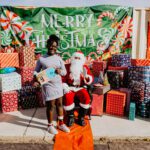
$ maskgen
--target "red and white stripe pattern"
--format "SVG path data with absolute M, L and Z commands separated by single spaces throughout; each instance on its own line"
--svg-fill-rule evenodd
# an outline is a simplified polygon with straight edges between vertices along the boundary
M 99 16 L 97 20 L 97 25 L 100 26 L 101 26 L 102 20 L 104 17 L 107 17 L 113 20 L 114 18 L 114 14 L 108 11 L 107 11 L 105 12 L 104 12 L 100 15 Z
M 3 14 L 1 14 L 0 21 L 0 23 L 3 29 L 7 32 L 10 32 L 8 31 L 13 30 L 16 34 L 20 32 L 21 30 L 22 25 L 20 17 L 16 14 L 8 10 L 4 10 L 5 15 Z
M 19 60 L 18 53 L 1 53 L 0 56 L 0 66 L 1 68 L 6 67 L 19 67 Z

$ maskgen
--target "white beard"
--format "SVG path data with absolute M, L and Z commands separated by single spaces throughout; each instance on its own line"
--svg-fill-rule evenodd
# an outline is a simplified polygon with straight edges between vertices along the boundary
M 77 60 L 73 59 L 71 62 L 70 70 L 71 74 L 70 75 L 71 79 L 73 79 L 74 80 L 73 85 L 80 85 L 80 76 L 83 71 L 83 64 L 81 60 Z

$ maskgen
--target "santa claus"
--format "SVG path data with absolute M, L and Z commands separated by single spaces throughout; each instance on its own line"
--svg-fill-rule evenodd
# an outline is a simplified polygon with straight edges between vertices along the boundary
M 78 51 L 73 54 L 71 58 L 71 63 L 68 65 L 67 66 L 66 64 L 67 74 L 63 80 L 64 98 L 64 108 L 66 112 L 67 116 L 67 124 L 68 126 L 72 126 L 74 122 L 74 109 L 75 105 L 74 100 L 76 97 L 79 101 L 80 108 L 79 111 L 78 120 L 78 124 L 82 126 L 85 126 L 85 123 L 84 118 L 88 111 L 90 106 L 90 96 L 87 90 L 86 85 L 90 85 L 93 81 L 93 76 L 91 73 L 90 69 L 85 65 L 85 61 L 86 59 L 84 55 L 81 51 Z

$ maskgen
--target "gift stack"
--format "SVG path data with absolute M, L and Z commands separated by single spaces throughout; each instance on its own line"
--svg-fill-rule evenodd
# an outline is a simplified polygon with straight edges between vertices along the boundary
M 19 108 L 25 109 L 37 107 L 38 106 L 38 102 L 36 96 L 36 87 L 35 89 L 32 85 L 33 81 L 33 74 L 35 66 L 34 48 L 35 47 L 21 46 L 23 47 L 19 47 L 17 50 L 19 53 L 19 62 L 20 68 L 19 66 L 19 71 L 21 75 L 22 83 L 23 86 L 22 89 L 18 91 L 19 97 Z
M 13 48 L 9 47 L 6 48 L 2 50 L 0 54 L 0 98 L 2 110 L 2 112 L 6 112 L 15 111 L 18 109 L 18 93 L 15 91 L 21 89 L 21 76 L 16 72 L 13 71 L 17 70 L 13 67 L 19 67 L 19 62 L 18 53 L 15 52 Z
M 132 91 L 131 94 L 131 100 L 136 103 L 136 114 L 142 117 L 150 117 L 149 113 L 150 107 L 150 97 L 149 99 L 150 93 L 150 66 L 149 66 L 133 66 L 129 67 L 129 75 L 128 73 L 129 79 L 129 89 L 130 87 Z M 146 62 L 144 61 L 140 61 L 141 63 Z M 140 65 L 140 63 L 138 64 Z
M 113 54 L 112 57 L 111 66 L 108 66 L 108 79 L 111 83 L 109 84 L 113 87 L 111 88 L 115 88 L 117 89 L 121 87 L 127 87 L 128 67 L 129 66 L 131 65 L 131 56 L 128 54 Z

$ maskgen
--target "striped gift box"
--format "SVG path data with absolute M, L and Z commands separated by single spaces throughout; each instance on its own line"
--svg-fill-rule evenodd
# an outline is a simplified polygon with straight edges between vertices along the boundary
M 150 66 L 150 59 L 131 59 L 131 62 L 132 66 Z
M 0 68 L 7 67 L 19 67 L 19 60 L 18 53 L 1 53 L 0 56 Z

